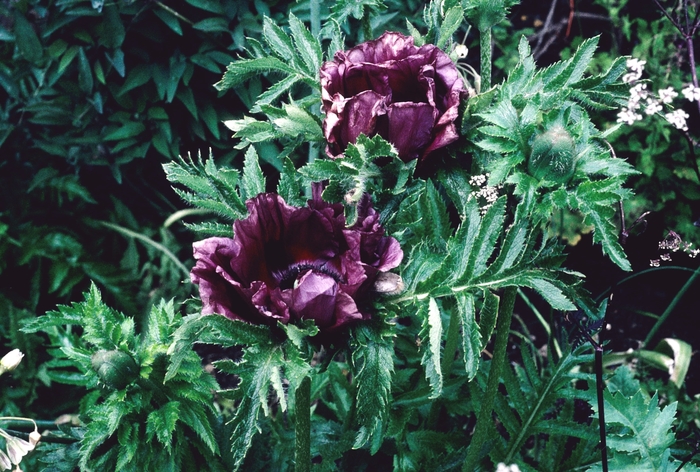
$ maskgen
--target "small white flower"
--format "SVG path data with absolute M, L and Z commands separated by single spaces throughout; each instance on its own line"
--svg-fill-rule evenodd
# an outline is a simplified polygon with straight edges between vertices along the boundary
M 681 109 L 678 109 L 664 115 L 667 120 L 674 126 L 678 129 L 685 131 L 689 130 L 686 121 L 689 116 L 686 112 Z
M 636 121 L 640 120 L 643 118 L 641 114 L 635 113 L 635 111 L 627 108 L 623 108 L 618 114 L 617 122 L 621 123 L 625 123 L 631 126 Z
M 457 44 L 454 49 L 455 52 L 458 58 L 462 59 L 466 58 L 468 54 L 468 47 L 462 44 Z
M 671 86 L 665 89 L 661 89 L 658 91 L 659 99 L 663 104 L 669 104 L 679 95 Z
M 682 90 L 682 93 L 686 99 L 692 102 L 693 101 L 700 101 L 700 87 L 695 87 L 691 84 Z
M 626 65 L 628 69 L 633 71 L 640 72 L 640 73 L 644 70 L 644 66 L 646 63 L 646 61 L 640 60 L 636 58 L 630 58 L 626 60 Z
M 642 72 L 629 72 L 625 74 L 624 74 L 621 80 L 625 83 L 631 83 L 636 81 L 640 79 L 642 74 L 640 73 Z
M 629 102 L 639 103 L 642 100 L 646 99 L 649 94 L 647 90 L 647 85 L 644 83 L 640 83 L 633 86 L 630 90 L 630 95 Z
M 647 98 L 646 103 L 647 101 L 647 104 L 645 108 L 645 113 L 648 115 L 652 115 L 662 110 L 662 107 L 659 101 L 655 99 L 651 98 Z
M 36 446 L 36 445 L 41 439 L 41 434 L 35 429 L 34 431 L 29 434 L 29 442 L 32 446 L 32 448 Z

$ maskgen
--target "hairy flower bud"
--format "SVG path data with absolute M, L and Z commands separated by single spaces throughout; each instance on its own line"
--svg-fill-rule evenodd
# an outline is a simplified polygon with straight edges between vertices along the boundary
M 119 390 L 124 388 L 138 378 L 139 371 L 138 366 L 131 356 L 123 351 L 115 350 L 109 351 L 101 350 L 92 355 L 92 366 L 101 381 L 113 389 Z
M 528 170 L 531 175 L 539 180 L 545 180 L 561 184 L 565 183 L 570 179 L 574 172 L 575 168 L 575 144 L 570 134 L 562 126 L 555 126 L 536 137 L 532 144 L 532 150 L 528 164 Z

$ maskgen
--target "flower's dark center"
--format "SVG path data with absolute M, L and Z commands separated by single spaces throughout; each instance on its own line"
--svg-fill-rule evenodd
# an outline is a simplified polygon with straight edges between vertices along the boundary
M 309 270 L 326 275 L 334 279 L 338 283 L 344 283 L 342 276 L 332 267 L 325 263 L 316 262 L 314 263 L 302 262 L 300 263 L 294 263 L 281 273 L 279 285 L 281 290 L 292 288 L 299 277 Z

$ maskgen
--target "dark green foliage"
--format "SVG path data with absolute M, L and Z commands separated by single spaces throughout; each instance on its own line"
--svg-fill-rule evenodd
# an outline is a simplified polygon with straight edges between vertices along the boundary
M 518 462 L 533 453 L 526 448 L 527 439 L 534 435 L 539 435 L 538 440 L 554 443 L 565 449 L 566 436 L 578 438 L 581 443 L 588 443 L 588 457 L 578 457 L 582 464 L 598 457 L 593 446 L 598 442 L 598 435 L 594 425 L 574 420 L 575 400 L 589 400 L 587 393 L 573 387 L 575 381 L 586 380 L 593 386 L 593 374 L 575 373 L 575 366 L 591 361 L 590 346 L 584 346 L 566 355 L 556 362 L 549 362 L 543 366 L 538 364 L 540 360 L 532 350 L 531 346 L 524 344 L 521 347 L 521 363 L 514 365 L 512 369 L 506 369 L 503 378 L 507 395 L 498 398 L 496 409 L 505 429 L 503 440 L 495 446 L 492 457 L 507 463 Z M 551 466 L 546 470 L 560 470 L 561 465 L 552 464 L 554 457 L 548 457 L 543 450 L 539 455 L 536 450 L 535 460 L 550 462 Z M 556 459 L 563 462 L 566 458 L 560 455 Z
M 214 431 L 218 428 L 212 401 L 212 391 L 218 387 L 213 377 L 203 371 L 199 358 L 193 351 L 187 350 L 180 356 L 177 372 L 165 379 L 170 357 L 168 349 L 174 332 L 181 322 L 172 302 L 163 301 L 152 309 L 142 333 L 136 333 L 133 320 L 106 306 L 94 284 L 83 302 L 60 306 L 58 310 L 26 323 L 22 330 L 30 333 L 42 331 L 52 340 L 54 359 L 47 364 L 49 377 L 56 382 L 80 385 L 88 389 L 83 400 L 80 413 L 84 424 L 80 431 L 80 466 L 82 470 L 183 470 L 205 460 L 210 470 L 226 470 L 219 456 L 219 441 Z M 104 369 L 115 368 L 119 364 L 130 377 L 108 374 Z M 78 327 L 84 328 L 79 338 L 71 333 Z M 63 454 L 56 449 L 49 454 Z M 71 454 L 69 445 L 64 453 Z
M 537 70 L 527 42 L 523 37 L 519 46 L 520 63 L 510 74 L 507 81 L 498 89 L 498 96 L 488 112 L 477 114 L 486 123 L 475 128 L 474 138 L 480 163 L 486 171 L 490 172 L 489 183 L 493 185 L 506 181 L 516 184 L 515 194 L 527 193 L 532 184 L 530 177 L 525 175 L 521 167 L 533 151 L 539 128 L 562 127 L 575 140 L 574 157 L 577 166 L 570 180 L 560 182 L 556 179 L 539 181 L 539 186 L 559 188 L 550 196 L 545 196 L 535 212 L 544 215 L 551 215 L 555 208 L 576 210 L 581 213 L 586 223 L 594 226 L 594 241 L 602 244 L 603 251 L 620 267 L 626 270 L 631 268 L 617 240 L 617 230 L 612 220 L 615 214 L 613 205 L 627 197 L 630 193 L 620 185 L 626 177 L 637 173 L 632 167 L 616 159 L 606 158 L 614 164 L 604 167 L 595 165 L 607 151 L 595 141 L 602 142 L 603 136 L 592 124 L 585 110 L 581 106 L 612 105 L 622 100 L 621 88 L 614 81 L 625 71 L 622 59 L 615 61 L 605 73 L 591 78 L 583 78 L 584 72 L 588 67 L 597 42 L 596 38 L 583 42 L 572 58 L 555 64 L 543 70 Z M 584 104 L 581 96 L 587 97 Z
M 44 415 L 78 411 L 83 424 L 56 434 L 77 442 L 39 446 L 47 470 L 294 470 L 295 391 L 305 378 L 311 378 L 311 453 L 314 470 L 458 470 L 473 446 L 480 470 L 495 470 L 497 463 L 517 463 L 521 470 L 600 470 L 597 430 L 588 410 L 595 402 L 588 343 L 562 354 L 556 332 L 561 313 L 594 306 L 581 287 L 581 274 L 567 270 L 562 244 L 550 236 L 554 212 L 570 211 L 595 229 L 594 239 L 619 268 L 631 268 L 618 241 L 615 209 L 632 194 L 622 186 L 635 169 L 610 151 L 606 139 L 631 137 L 620 149 L 642 152 L 640 185 L 677 180 L 658 208 L 669 205 L 677 191 L 692 201 L 693 167 L 665 132 L 655 129 L 646 142 L 628 130 L 601 131 L 593 121 L 623 103 L 628 89 L 618 81 L 625 70 L 624 57 L 593 57 L 599 39 L 572 40 L 577 47 L 548 68 L 538 68 L 524 37 L 512 58 L 518 36 L 504 19 L 516 2 L 496 0 L 430 2 L 374 0 L 287 4 L 198 0 L 171 3 L 97 2 L 17 3 L 0 6 L 0 99 L 0 143 L 3 147 L 0 235 L 1 310 L 7 315 L 0 334 L 27 353 L 27 362 L 38 364 L 40 340 L 49 338 L 51 359 L 39 369 L 14 374 L 22 386 L 5 390 L 5 414 L 22 414 L 37 396 L 35 385 L 68 386 L 76 402 L 44 409 Z M 325 181 L 324 200 L 344 203 L 348 225 L 355 221 L 357 201 L 368 191 L 387 231 L 401 243 L 403 292 L 366 295 L 373 317 L 330 339 L 320 339 L 313 324 L 257 326 L 215 315 L 178 317 L 171 302 L 152 303 L 163 295 L 187 296 L 191 238 L 170 227 L 184 215 L 211 214 L 213 218 L 186 224 L 200 234 L 231 237 L 233 221 L 247 216 L 246 200 L 275 187 L 289 205 L 304 206 L 312 184 Z M 417 44 L 435 43 L 456 60 L 457 34 L 473 49 L 476 31 L 493 30 L 500 84 L 466 100 L 461 115 L 461 140 L 416 176 L 416 162 L 403 163 L 386 140 L 361 136 L 338 160 L 323 159 L 318 68 L 337 51 L 406 24 Z M 680 466 L 680 452 L 673 422 L 677 407 L 690 427 L 694 418 L 693 402 L 675 403 L 672 389 L 651 396 L 622 367 L 609 381 L 605 396 L 611 463 L 616 470 L 669 470 Z M 548 321 L 538 313 L 547 333 L 546 355 L 527 330 L 533 324 L 530 310 L 516 313 L 524 329 L 500 326 L 507 294 L 517 289 L 552 308 Z M 530 160 L 541 153 L 538 138 L 554 128 L 565 134 L 570 167 L 554 179 Z M 240 349 L 243 357 L 212 362 L 219 373 L 234 376 L 233 387 L 220 390 L 191 348 Z M 35 313 L 75 297 L 91 277 L 120 308 L 135 306 L 133 319 L 106 305 L 94 284 L 82 301 L 35 318 Z M 639 22 L 630 27 L 647 32 L 638 49 L 668 54 L 672 36 Z M 493 410 L 482 411 L 489 374 L 502 371 Z M 509 358 L 499 366 L 489 359 L 497 336 L 505 337 Z M 475 445 L 474 418 L 488 418 L 487 442 Z M 163 167 L 178 196 L 193 208 L 179 211 L 161 177 Z M 674 153 L 671 161 L 654 163 L 650 149 L 660 143 Z M 99 179 L 98 167 L 123 184 L 117 195 Z M 209 147 L 208 160 L 175 157 Z M 14 281 L 27 279 L 29 290 L 18 296 L 12 293 Z M 238 143 L 232 151 L 221 121 L 234 131 Z M 463 72 L 476 64 L 470 56 L 457 64 Z M 483 186 L 472 179 L 487 172 Z M 515 336 L 526 340 L 514 351 Z

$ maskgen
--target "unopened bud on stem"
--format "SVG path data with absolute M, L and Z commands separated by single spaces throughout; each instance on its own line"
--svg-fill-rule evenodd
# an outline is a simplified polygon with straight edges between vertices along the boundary
M 0 375 L 5 372 L 14 370 L 20 363 L 24 355 L 19 349 L 14 349 L 8 353 L 0 359 Z
M 532 144 L 532 150 L 528 164 L 528 170 L 531 175 L 539 180 L 546 180 L 561 184 L 566 183 L 573 175 L 575 168 L 575 144 L 570 134 L 562 126 L 554 126 L 547 131 L 537 136 Z
M 131 356 L 123 351 L 115 350 L 109 351 L 101 350 L 92 355 L 91 359 L 93 368 L 102 382 L 113 389 L 120 390 L 124 388 L 137 379 L 139 372 L 138 366 Z

